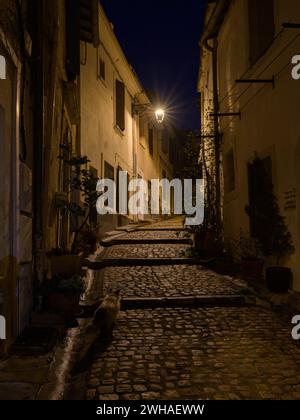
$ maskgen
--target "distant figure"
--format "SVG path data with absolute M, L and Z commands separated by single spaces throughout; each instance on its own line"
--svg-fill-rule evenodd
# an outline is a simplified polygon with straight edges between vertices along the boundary
M 120 290 L 114 291 L 116 292 L 111 292 L 105 296 L 101 304 L 94 314 L 93 321 L 94 326 L 98 327 L 102 336 L 112 336 L 117 317 L 120 311 L 121 301 Z

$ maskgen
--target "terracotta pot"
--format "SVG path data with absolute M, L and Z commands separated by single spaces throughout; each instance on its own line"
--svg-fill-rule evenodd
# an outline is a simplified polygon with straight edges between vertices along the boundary
M 52 256 L 51 259 L 51 269 L 52 275 L 57 274 L 58 274 L 62 277 L 66 278 L 70 278 L 76 274 L 80 274 L 81 270 L 81 257 L 76 255 L 64 255 L 62 256 Z
M 292 272 L 290 268 L 284 267 L 270 267 L 266 269 L 266 278 L 267 286 L 270 291 L 274 293 L 287 293 L 291 287 L 292 283 Z
M 262 280 L 263 276 L 263 274 L 264 260 L 258 260 L 260 259 L 256 260 L 242 260 L 241 265 L 241 275 L 243 279 L 248 280 Z

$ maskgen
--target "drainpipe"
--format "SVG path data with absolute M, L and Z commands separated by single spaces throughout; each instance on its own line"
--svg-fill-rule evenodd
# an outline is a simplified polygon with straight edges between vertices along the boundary
M 210 38 L 206 38 L 203 43 L 204 47 L 212 54 L 213 82 L 213 108 L 214 118 L 213 116 L 214 124 L 214 155 L 215 177 L 215 193 L 216 215 L 217 233 L 218 239 L 222 239 L 222 231 L 221 192 L 221 176 L 220 171 L 221 163 L 220 146 L 220 142 L 221 138 L 219 130 L 219 119 L 217 115 L 216 115 L 219 111 L 218 84 L 218 61 L 217 57 L 218 47 L 218 41 L 217 36 Z M 212 46 L 208 43 L 211 38 L 213 42 Z

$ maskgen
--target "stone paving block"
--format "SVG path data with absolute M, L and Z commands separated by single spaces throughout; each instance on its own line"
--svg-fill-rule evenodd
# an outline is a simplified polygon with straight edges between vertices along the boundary
M 121 313 L 117 328 L 114 335 L 114 340 L 103 356 L 94 355 L 94 364 L 91 370 L 92 375 L 97 375 L 101 383 L 96 393 L 96 399 L 101 397 L 99 390 L 107 373 L 106 364 L 99 373 L 99 358 L 110 358 L 111 352 L 115 352 L 121 342 L 127 343 L 120 352 L 120 357 L 130 350 L 129 361 L 139 354 L 143 362 L 138 367 L 135 363 L 133 368 L 129 366 L 124 371 L 119 362 L 116 371 L 108 373 L 114 378 L 125 378 L 128 383 L 117 383 L 114 393 L 121 399 L 139 397 L 143 399 L 206 399 L 286 399 L 299 397 L 300 351 L 291 339 L 290 330 L 275 314 L 267 310 L 256 308 L 216 308 L 196 309 L 172 308 L 149 310 L 132 310 Z M 155 348 L 154 360 L 149 360 L 147 352 Z M 195 336 L 192 340 L 186 332 L 187 329 L 193 330 Z M 294 385 L 289 385 L 283 381 L 293 379 Z M 131 326 L 133 322 L 138 328 L 133 330 Z M 182 329 L 175 328 L 178 323 L 182 325 Z M 166 334 L 170 329 L 172 336 Z M 135 347 L 134 342 L 138 342 L 139 346 Z M 159 328 L 160 334 L 155 333 Z

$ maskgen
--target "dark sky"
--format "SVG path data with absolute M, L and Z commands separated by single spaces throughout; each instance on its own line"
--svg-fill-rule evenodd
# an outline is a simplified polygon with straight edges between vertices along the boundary
M 145 89 L 157 93 L 162 103 L 167 105 L 168 117 L 180 127 L 187 129 L 197 129 L 199 125 L 199 112 L 197 106 L 197 80 L 199 64 L 199 49 L 198 44 L 201 34 L 204 6 L 207 0 L 102 0 L 103 7 L 109 19 L 113 23 L 115 32 L 129 62 L 134 68 Z

